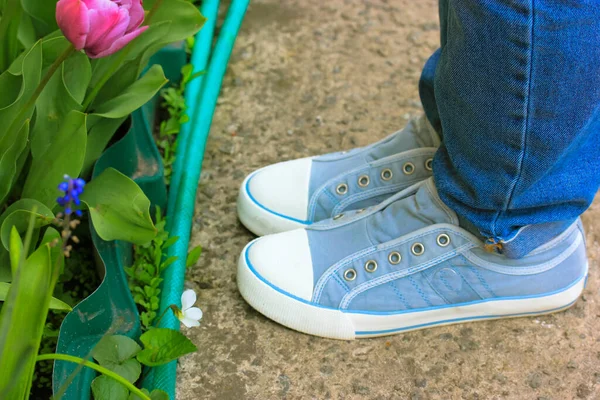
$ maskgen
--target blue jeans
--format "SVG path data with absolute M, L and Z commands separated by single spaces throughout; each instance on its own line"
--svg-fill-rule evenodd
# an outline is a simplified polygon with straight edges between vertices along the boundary
M 600 3 L 595 0 L 440 0 L 441 48 L 426 62 L 420 84 L 420 95 L 428 118 L 444 140 L 434 159 L 434 179 L 442 200 L 461 216 L 463 224 L 509 257 L 521 257 L 561 232 L 589 207 L 600 185 Z

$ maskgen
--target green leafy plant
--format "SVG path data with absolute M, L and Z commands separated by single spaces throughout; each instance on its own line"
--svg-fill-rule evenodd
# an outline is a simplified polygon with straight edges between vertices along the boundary
M 131 383 L 135 383 L 139 378 L 141 374 L 141 364 L 134 357 L 141 351 L 141 347 L 133 340 L 125 336 L 115 335 L 104 337 L 95 347 L 92 354 L 98 364 L 116 373 Z M 127 398 L 129 394 L 129 390 L 124 386 L 118 382 L 106 376 L 102 375 L 94 379 L 91 385 L 95 400 L 108 399 L 114 399 Z
M 184 355 L 197 351 L 196 347 L 186 336 L 179 332 L 171 329 L 161 328 L 153 328 L 140 336 L 140 340 L 145 347 L 137 355 L 137 360 L 147 366 L 157 366 L 162 365 L 177 359 Z
M 169 184 L 172 171 L 172 165 L 175 160 L 175 154 L 177 143 L 177 135 L 180 133 L 182 124 L 189 122 L 189 117 L 186 113 L 187 108 L 184 96 L 185 89 L 189 82 L 205 73 L 203 71 L 193 74 L 193 65 L 187 64 L 181 69 L 182 77 L 179 85 L 166 88 L 161 91 L 161 96 L 163 101 L 161 105 L 168 116 L 168 117 L 160 123 L 157 144 L 162 155 L 165 172 L 165 179 Z
M 89 182 L 84 193 L 71 194 L 72 184 L 80 176 L 89 177 L 92 167 L 118 129 L 131 113 L 150 100 L 167 82 L 160 66 L 155 66 L 144 72 L 151 56 L 168 43 L 183 40 L 199 30 L 204 20 L 195 6 L 184 0 L 168 0 L 168 6 L 162 6 L 163 0 L 145 1 L 147 9 L 144 25 L 126 40 L 104 41 L 102 50 L 92 43 L 85 43 L 88 32 L 89 18 L 96 18 L 83 7 L 67 6 L 57 10 L 56 1 L 48 0 L 0 0 L 0 170 L 0 281 L 3 289 L 0 322 L 0 398 L 25 399 L 30 391 L 36 356 L 39 352 L 49 307 L 66 307 L 52 297 L 66 257 L 71 253 L 72 214 L 87 210 L 99 236 L 105 240 L 120 240 L 141 244 L 152 240 L 157 231 L 150 217 L 150 203 L 140 188 L 128 177 L 110 168 Z M 65 174 L 74 177 L 59 185 Z M 113 7 L 126 7 L 120 2 L 112 2 Z M 67 36 L 57 29 L 57 20 Z M 137 9 L 137 16 L 144 16 L 143 10 Z M 149 399 L 138 389 L 138 396 Z M 59 0 L 72 5 L 74 0 Z
M 76 251 L 71 253 L 70 257 L 65 259 L 64 268 L 55 287 L 54 297 L 69 305 L 74 305 L 86 298 L 98 287 L 100 280 L 93 261 L 93 250 L 90 237 L 85 235 L 90 229 L 85 223 L 77 228 L 76 234 L 80 241 Z M 57 341 L 61 324 L 66 314 L 66 311 L 51 310 L 48 315 L 41 342 L 39 354 L 47 354 L 56 352 Z M 52 363 L 37 363 L 30 398 L 51 398 L 52 392 Z
M 31 387 L 36 355 L 39 348 L 54 287 L 64 260 L 63 253 L 65 245 L 58 231 L 52 228 L 48 229 L 44 235 L 41 243 L 34 252 L 27 256 L 25 250 L 31 247 L 36 217 L 35 208 L 31 211 L 24 241 L 13 225 L 10 235 L 11 265 L 13 273 L 12 284 L 7 294 L 6 300 L 0 313 L 0 362 L 3 372 L 0 376 L 0 398 L 20 399 L 27 396 Z
M 147 330 L 152 324 L 156 317 L 159 306 L 160 286 L 162 282 L 161 274 L 166 268 L 176 260 L 176 257 L 164 258 L 165 253 L 167 248 L 174 244 L 178 238 L 173 236 L 171 239 L 165 229 L 166 222 L 163 218 L 159 207 L 157 207 L 155 225 L 157 232 L 156 236 L 145 244 L 134 246 L 134 264 L 130 267 L 125 268 L 129 284 L 134 300 L 139 307 L 140 311 L 140 319 L 143 329 Z
M 148 330 L 156 319 L 161 291 L 160 286 L 162 282 L 161 275 L 178 257 L 166 257 L 166 250 L 177 242 L 178 237 L 170 237 L 166 229 L 166 220 L 162 217 L 161 210 L 157 206 L 155 214 L 155 226 L 157 230 L 156 236 L 147 243 L 134 246 L 134 265 L 125 268 L 130 288 L 134 299 L 140 310 L 140 318 L 143 330 Z M 187 261 L 188 266 L 196 263 L 201 253 L 201 247 L 199 246 L 190 251 Z
M 160 390 L 155 390 L 151 393 L 146 390 L 137 388 L 134 384 L 140 379 L 142 371 L 142 365 L 153 367 L 163 365 L 190 353 L 197 351 L 196 346 L 184 335 L 174 330 L 159 328 L 152 328 L 140 337 L 143 348 L 134 340 L 126 336 L 120 335 L 111 335 L 103 337 L 94 348 L 91 353 L 96 363 L 79 358 L 62 354 L 45 354 L 37 357 L 37 361 L 52 360 L 61 360 L 73 362 L 95 370 L 102 374 L 92 381 L 91 388 L 95 400 L 131 400 L 135 399 L 168 400 L 168 395 Z

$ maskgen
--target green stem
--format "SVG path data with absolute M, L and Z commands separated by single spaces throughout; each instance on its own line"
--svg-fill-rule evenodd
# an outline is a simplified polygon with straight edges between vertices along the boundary
M 115 380 L 125 386 L 133 393 L 142 399 L 147 400 L 152 400 L 138 388 L 121 376 L 114 372 L 93 362 L 77 357 L 64 354 L 44 354 L 37 357 L 35 361 L 54 360 L 61 360 L 81 364 Z
M 95 99 L 100 91 L 108 81 L 121 66 L 131 51 L 132 47 L 131 42 L 121 51 L 119 57 L 115 59 L 115 60 L 97 84 L 93 87 L 84 100 L 83 105 L 83 109 L 87 112 L 88 108 Z M 152 8 L 149 12 L 145 20 L 146 25 L 149 25 L 153 17 L 163 0 L 156 0 Z
M 73 369 L 73 370 L 58 389 L 54 396 L 55 399 L 62 399 L 62 397 L 75 378 L 84 367 L 80 362 L 77 367 Z M 104 337 L 111 335 L 117 330 L 116 326 L 111 325 L 108 330 L 103 336 Z M 87 360 L 92 358 L 93 353 L 94 349 L 93 347 L 84 358 L 83 356 L 83 360 Z

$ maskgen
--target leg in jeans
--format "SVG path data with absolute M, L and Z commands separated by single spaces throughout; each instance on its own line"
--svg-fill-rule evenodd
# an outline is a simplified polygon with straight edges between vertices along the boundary
M 600 8 L 595 0 L 560 1 L 554 0 L 485 1 L 481 0 L 441 1 L 442 47 L 425 66 L 421 84 L 421 94 L 428 118 L 443 134 L 443 143 L 434 160 L 434 177 L 441 199 L 491 242 L 500 244 L 506 254 L 512 257 L 521 257 L 565 229 L 591 204 L 600 182 Z
M 440 40 L 440 47 L 429 59 L 424 66 L 419 84 L 419 92 L 426 116 L 440 137 L 442 134 L 441 123 L 435 93 L 434 83 L 435 81 L 435 74 L 441 53 L 444 48 L 447 41 L 447 22 L 448 0 L 439 0 Z
M 541 314 L 563 310 L 575 302 L 583 290 L 588 269 L 583 231 L 578 217 L 590 203 L 598 187 L 600 160 L 598 106 L 600 102 L 600 10 L 595 1 L 505 0 L 444 0 L 440 1 L 441 47 L 425 65 L 419 90 L 429 123 L 424 129 L 411 128 L 411 134 L 383 143 L 387 159 L 365 157 L 367 164 L 352 170 L 355 164 L 339 162 L 374 152 L 365 149 L 304 164 L 319 172 L 319 163 L 332 162 L 333 180 L 318 189 L 328 202 L 316 203 L 340 211 L 334 218 L 322 218 L 319 223 L 255 240 L 243 250 L 238 266 L 238 286 L 243 297 L 256 309 L 281 324 L 306 333 L 340 339 L 386 335 L 436 325 L 486 319 Z M 384 178 L 417 170 L 423 160 L 407 159 L 421 153 L 425 138 L 444 138 L 433 160 L 433 176 L 381 200 L 380 204 L 340 209 L 349 192 L 359 199 L 370 189 L 390 188 Z M 270 170 L 271 178 L 291 182 L 281 168 Z M 408 152 L 400 157 L 389 154 L 396 145 Z M 326 173 L 320 172 L 301 182 L 310 182 Z M 274 204 L 290 208 L 287 203 L 278 199 Z M 437 131 L 435 136 L 414 133 Z M 347 167 L 353 174 L 338 174 Z

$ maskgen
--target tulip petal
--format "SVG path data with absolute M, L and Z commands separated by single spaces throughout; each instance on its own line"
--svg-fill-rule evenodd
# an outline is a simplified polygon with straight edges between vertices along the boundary
M 86 54 L 91 58 L 98 58 L 105 57 L 109 55 L 113 54 L 120 50 L 146 30 L 149 26 L 144 26 L 140 28 L 123 36 L 114 42 L 111 47 L 105 50 L 98 53 L 95 53 L 86 49 Z
M 193 289 L 189 289 L 185 291 L 184 291 L 181 297 L 182 309 L 184 312 L 188 309 L 192 307 L 195 303 L 197 299 L 196 294 Z
M 108 9 L 112 8 L 116 6 L 118 7 L 118 5 L 115 1 L 111 0 L 81 0 L 87 5 L 88 9 L 92 9 L 101 10 Z
M 198 320 L 202 319 L 203 315 L 203 313 L 201 309 L 196 307 L 192 307 L 187 309 L 184 313 L 184 318 L 188 318 L 196 320 Z
M 192 319 L 183 317 L 180 321 L 188 328 L 197 327 L 200 325 L 199 321 Z
M 144 20 L 145 14 L 142 3 L 142 0 L 129 0 L 133 2 L 132 3 L 129 9 L 130 22 L 126 32 L 130 32 L 137 28 L 141 25 Z
M 90 10 L 89 14 L 90 18 L 90 30 L 87 39 L 86 46 L 86 50 L 94 53 L 98 53 L 107 49 L 119 38 L 123 36 L 129 23 L 129 17 L 126 10 L 121 10 L 115 4 L 114 8 L 102 10 Z
M 56 17 L 58 25 L 65 36 L 74 46 L 78 51 L 85 47 L 87 37 L 90 28 L 90 24 L 88 14 L 89 11 L 85 3 L 80 0 L 60 0 L 56 6 Z

